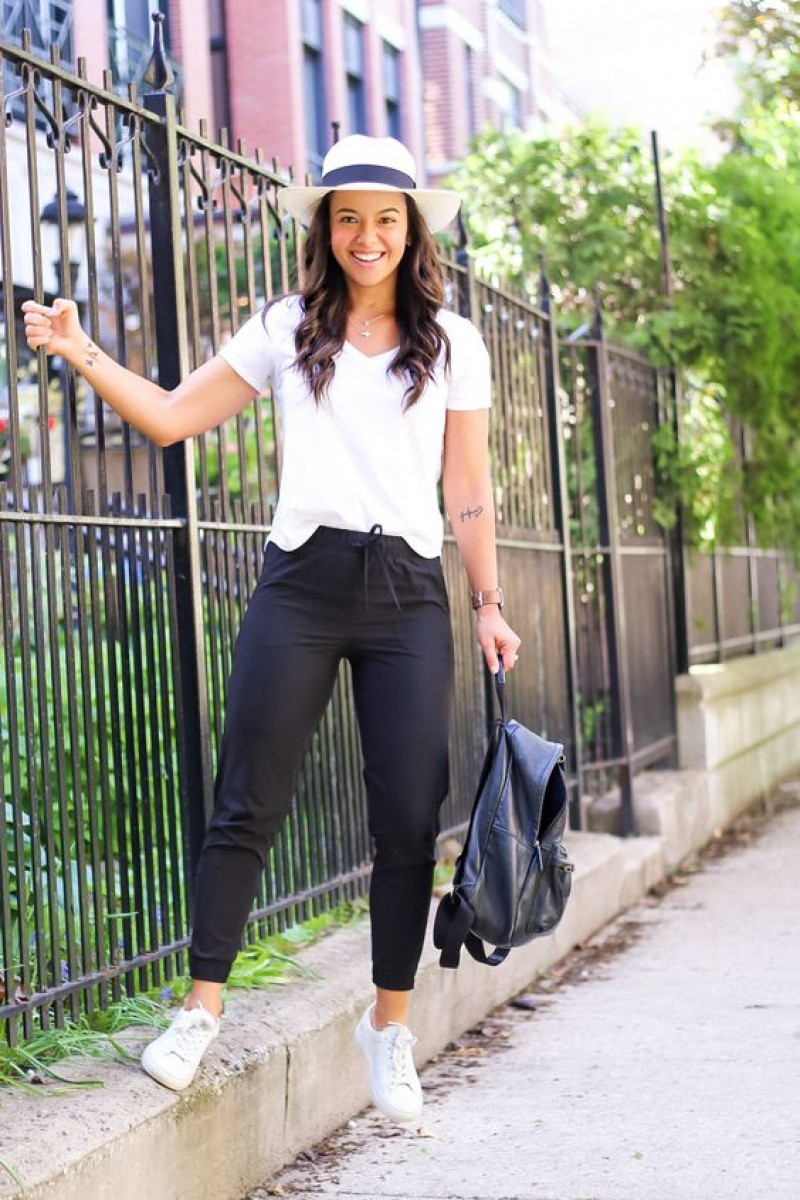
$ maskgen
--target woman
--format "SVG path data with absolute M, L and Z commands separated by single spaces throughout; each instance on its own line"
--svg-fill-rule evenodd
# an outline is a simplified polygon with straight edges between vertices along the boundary
M 208 1045 L 219 1034 L 223 991 L 271 844 L 287 812 L 305 747 L 329 699 L 342 656 L 351 663 L 375 856 L 370 892 L 374 998 L 356 1029 L 356 1041 L 368 1061 L 372 1098 L 384 1113 L 400 1121 L 418 1117 L 423 1100 L 412 1057 L 407 1009 L 427 925 L 439 809 L 448 789 L 448 715 L 453 668 L 453 643 L 440 555 L 443 523 L 437 500 L 438 478 L 472 592 L 477 636 L 490 670 L 513 667 L 520 640 L 502 618 L 487 449 L 490 371 L 487 351 L 474 325 L 442 308 L 443 281 L 433 234 L 453 220 L 460 200 L 453 192 L 416 189 L 414 159 L 398 141 L 353 135 L 338 142 L 326 156 L 320 186 L 283 188 L 279 203 L 308 227 L 302 290 L 266 305 L 217 354 L 170 393 L 124 369 L 104 354 L 80 328 L 74 304 L 59 298 L 50 309 L 30 301 L 24 305 L 28 346 L 63 355 L 117 412 L 162 447 L 201 433 L 232 417 L 271 383 L 280 409 L 285 442 L 280 494 L 261 575 L 238 634 L 228 691 L 214 808 L 196 873 L 190 968 L 192 991 L 169 1028 L 146 1047 L 141 1064 L 158 1081 L 178 1091 L 189 1085 Z

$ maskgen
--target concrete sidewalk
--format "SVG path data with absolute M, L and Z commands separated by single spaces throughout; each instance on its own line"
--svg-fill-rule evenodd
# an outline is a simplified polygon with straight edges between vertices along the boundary
M 646 899 L 596 936 L 601 948 L 550 995 L 532 994 L 535 1012 L 506 1005 L 421 1074 L 427 1097 L 422 1128 L 403 1132 L 368 1111 L 306 1157 L 250 1194 L 253 1200 L 275 1195 L 312 1200 L 390 1200 L 733 1200 L 798 1200 L 800 1192 L 800 809 L 780 810 L 751 841 L 704 865 L 658 901 Z M 621 940 L 628 945 L 620 953 L 603 954 Z

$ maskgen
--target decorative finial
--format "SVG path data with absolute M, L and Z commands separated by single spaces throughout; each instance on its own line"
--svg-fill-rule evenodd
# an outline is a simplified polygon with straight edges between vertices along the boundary
M 166 55 L 163 38 L 163 24 L 166 17 L 161 13 L 153 13 L 152 18 L 154 25 L 153 49 L 146 69 L 143 76 L 144 81 L 153 89 L 159 91 L 167 91 L 176 79 Z

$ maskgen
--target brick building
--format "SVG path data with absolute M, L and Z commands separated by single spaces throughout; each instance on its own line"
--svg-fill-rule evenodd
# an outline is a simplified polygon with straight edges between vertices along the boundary
M 557 96 L 546 51 L 542 0 L 213 0 L 209 0 L 216 125 L 228 127 L 251 148 L 258 145 L 281 160 L 316 174 L 332 139 L 331 122 L 338 121 L 341 133 L 393 134 L 405 141 L 431 180 L 449 171 L 465 152 L 470 138 L 481 126 L 538 128 L 568 112 Z
M 546 31 L 541 0 L 418 0 L 418 20 L 424 82 L 424 110 L 428 175 L 432 181 L 452 170 L 465 153 L 470 139 L 483 127 L 516 128 L 535 131 L 570 114 L 570 110 L 558 94 L 547 53 Z
M 569 112 L 559 100 L 547 54 L 542 0 L 200 0 L 50 0 L 35 37 L 44 53 L 50 40 L 59 42 L 65 65 L 85 56 L 91 80 L 110 68 L 116 86 L 123 90 L 129 80 L 140 81 L 149 57 L 152 34 L 151 14 L 160 10 L 166 15 L 165 42 L 178 77 L 180 101 L 190 127 L 206 116 L 212 138 L 224 127 L 251 152 L 258 146 L 282 165 L 316 175 L 332 138 L 332 122 L 338 122 L 341 133 L 393 134 L 407 143 L 429 182 L 449 172 L 465 152 L 470 138 L 484 125 L 537 129 Z M 5 10 L 23 21 L 30 6 L 18 2 Z M 3 36 L 13 36 L 18 30 L 3 29 Z
M 165 41 L 179 78 L 180 99 L 190 127 L 206 116 L 213 137 L 224 127 L 252 151 L 257 145 L 284 165 L 316 174 L 332 138 L 331 122 L 338 121 L 341 133 L 394 134 L 407 144 L 432 181 L 449 171 L 465 153 L 470 137 L 484 125 L 536 129 L 568 112 L 558 97 L 547 52 L 542 0 L 199 0 L 50 0 L 37 33 L 43 52 L 50 40 L 60 42 L 63 62 L 74 64 L 78 56 L 86 57 L 90 78 L 97 80 L 108 67 L 118 87 L 141 79 L 152 39 L 151 13 L 166 14 Z M 11 20 L 25 21 L 29 6 L 18 3 L 6 8 Z M 19 32 L 4 28 L 3 37 Z
M 211 19 L 216 124 L 227 125 L 251 147 L 260 146 L 284 163 L 317 175 L 324 154 L 332 142 L 331 122 L 338 121 L 342 135 L 355 132 L 397 136 L 404 141 L 421 164 L 424 157 L 422 121 L 420 57 L 416 29 L 416 0 L 266 0 L 208 0 Z

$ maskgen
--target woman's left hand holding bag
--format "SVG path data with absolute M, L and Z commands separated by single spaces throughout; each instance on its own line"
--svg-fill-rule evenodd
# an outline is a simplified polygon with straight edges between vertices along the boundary
M 489 604 L 477 611 L 476 624 L 476 634 L 491 673 L 496 675 L 498 668 L 498 656 L 502 655 L 504 668 L 507 672 L 513 670 L 517 660 L 521 639 L 507 623 L 497 605 Z

